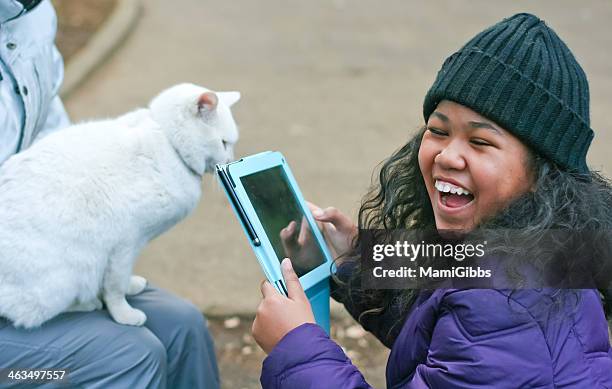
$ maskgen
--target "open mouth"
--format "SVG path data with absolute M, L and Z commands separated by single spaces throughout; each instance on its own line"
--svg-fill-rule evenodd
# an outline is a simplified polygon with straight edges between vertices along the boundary
M 457 210 L 464 208 L 471 204 L 475 198 L 473 194 L 461 187 L 441 180 L 435 180 L 435 187 L 439 195 L 439 202 L 445 207 L 450 209 Z

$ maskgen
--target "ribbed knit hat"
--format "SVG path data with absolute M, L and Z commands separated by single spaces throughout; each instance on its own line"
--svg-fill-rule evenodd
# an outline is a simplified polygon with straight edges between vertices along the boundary
M 568 170 L 587 174 L 586 154 L 594 134 L 590 127 L 589 108 L 589 89 L 586 75 L 568 48 L 552 29 L 534 15 L 522 13 L 505 19 L 478 34 L 459 50 L 446 59 L 424 101 L 423 111 L 426 122 L 441 100 L 447 99 L 466 106 L 495 122 L 512 133 L 534 150 Z

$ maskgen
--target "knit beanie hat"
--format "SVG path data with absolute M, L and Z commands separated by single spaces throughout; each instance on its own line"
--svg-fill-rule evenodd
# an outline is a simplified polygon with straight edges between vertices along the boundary
M 586 75 L 568 48 L 552 29 L 534 15 L 522 13 L 505 19 L 478 34 L 459 50 L 446 59 L 424 101 L 423 112 L 426 122 L 440 101 L 446 99 L 466 106 L 495 122 L 512 133 L 534 150 L 569 171 L 588 173 L 586 154 L 594 134 L 590 127 L 589 108 L 589 89 Z

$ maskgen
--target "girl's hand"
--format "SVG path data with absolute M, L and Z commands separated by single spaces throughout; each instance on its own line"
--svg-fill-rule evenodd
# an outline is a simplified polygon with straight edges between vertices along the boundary
M 314 237 L 307 221 L 303 216 L 299 223 L 295 221 L 291 221 L 287 226 L 280 231 L 280 236 L 284 251 L 284 256 L 291 258 L 292 262 L 296 264 L 298 272 L 302 269 L 310 269 L 318 266 L 323 260 L 321 250 Z
M 358 230 L 352 220 L 334 207 L 330 207 L 323 209 L 312 203 L 308 202 L 307 203 L 319 229 L 323 234 L 334 260 L 349 250 L 353 239 L 356 235 Z M 315 267 L 321 262 L 321 253 L 310 228 L 304 216 L 300 222 L 292 221 L 284 228 L 279 233 L 286 257 L 292 258 L 298 268 L 310 268 Z
M 281 295 L 267 280 L 261 283 L 261 290 L 263 298 L 257 309 L 257 313 L 252 326 L 253 337 L 260 346 L 266 353 L 270 353 L 279 341 L 288 333 L 295 328 L 305 323 L 315 323 L 314 316 L 312 309 L 296 274 L 293 269 L 289 259 L 285 258 L 281 263 L 281 267 L 288 294 L 288 297 Z
M 307 203 L 322 232 L 334 258 L 337 258 L 348 251 L 351 247 L 352 242 L 358 231 L 357 227 L 350 218 L 334 207 L 330 207 L 323 209 L 312 203 L 308 202 Z

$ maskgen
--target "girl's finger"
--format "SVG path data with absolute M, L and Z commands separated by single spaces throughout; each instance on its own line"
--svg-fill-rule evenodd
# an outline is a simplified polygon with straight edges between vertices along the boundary
M 267 280 L 263 280 L 260 286 L 260 288 L 261 292 L 264 299 L 274 294 L 278 293 L 274 287 Z
M 302 300 L 306 299 L 304 291 L 299 281 L 299 279 L 292 266 L 291 262 L 289 258 L 285 258 L 281 263 L 281 267 L 284 280 L 286 285 L 289 298 L 293 300 Z
M 308 232 L 309 226 L 305 216 L 303 216 L 301 222 L 300 230 L 298 236 L 297 240 L 298 244 L 299 244 L 303 246 L 306 242 L 309 235 Z
M 306 203 L 308 206 L 311 212 L 314 212 L 318 210 L 321 210 L 321 208 L 315 204 L 308 201 L 306 201 Z
M 337 229 L 346 231 L 353 230 L 355 226 L 351 219 L 346 216 L 335 207 L 329 207 L 317 213 L 313 212 L 313 216 L 314 216 L 316 220 L 326 222 L 332 223 Z
M 296 222 L 295 221 L 291 221 L 286 227 L 281 230 L 281 237 L 283 237 L 283 236 L 287 239 L 291 238 L 295 233 L 296 226 Z
M 283 228 L 280 232 L 281 243 L 285 252 L 285 255 L 291 255 L 296 252 L 299 248 L 297 244 L 297 238 L 298 234 L 296 234 L 296 225 L 295 221 L 291 221 L 287 227 Z
M 310 210 L 314 217 L 315 212 L 320 212 L 322 211 L 321 208 L 314 204 L 307 201 L 306 202 Z M 315 218 L 315 222 L 316 222 L 318 227 L 321 231 L 325 228 L 325 224 L 322 222 L 316 219 L 316 216 Z

